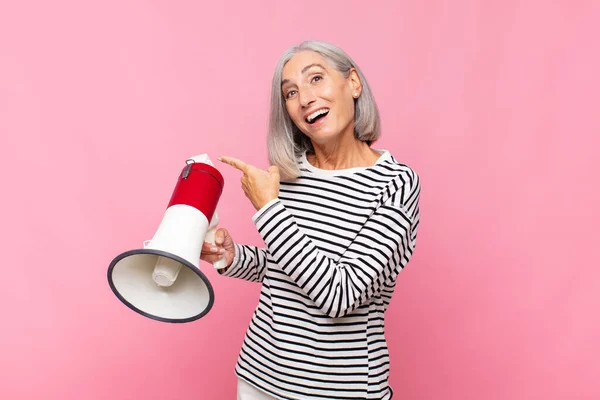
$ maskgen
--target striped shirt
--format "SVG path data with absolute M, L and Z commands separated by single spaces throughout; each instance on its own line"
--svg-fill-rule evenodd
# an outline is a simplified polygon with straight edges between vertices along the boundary
M 415 247 L 420 214 L 418 205 L 420 190 L 419 176 L 409 167 L 400 163 L 386 150 L 379 150 L 381 156 L 374 166 L 339 170 L 323 170 L 313 167 L 302 154 L 298 159 L 301 177 L 281 184 L 279 196 L 260 209 L 252 219 L 265 244 L 265 248 L 235 244 L 236 256 L 224 275 L 262 283 L 259 301 L 247 330 L 235 369 L 237 376 L 273 397 L 285 399 L 390 399 L 393 394 L 388 382 L 389 356 L 384 331 L 384 313 L 390 303 L 398 274 L 409 261 Z

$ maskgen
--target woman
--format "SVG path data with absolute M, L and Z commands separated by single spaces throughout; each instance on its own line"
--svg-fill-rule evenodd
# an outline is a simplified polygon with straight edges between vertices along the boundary
M 252 218 L 266 246 L 262 248 L 235 243 L 226 229 L 219 229 L 216 239 L 217 247 L 204 243 L 202 259 L 210 263 L 225 255 L 228 266 L 223 275 L 262 283 L 259 303 L 254 313 L 237 362 L 238 399 L 390 399 L 393 392 L 388 383 L 389 360 L 384 331 L 384 313 L 390 302 L 398 274 L 408 262 L 415 247 L 419 216 L 419 178 L 412 169 L 400 163 L 386 150 L 373 150 L 370 145 L 381 135 L 378 110 L 366 80 L 358 67 L 341 49 L 323 42 L 309 41 L 287 50 L 280 60 L 274 73 L 268 143 L 271 168 L 262 170 L 231 157 L 219 157 L 221 161 L 242 171 L 242 189 L 257 211 Z

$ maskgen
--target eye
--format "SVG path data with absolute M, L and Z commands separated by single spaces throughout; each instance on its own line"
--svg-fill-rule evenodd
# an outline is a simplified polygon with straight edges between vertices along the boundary
M 292 97 L 292 96 L 296 94 L 296 90 L 291 90 L 289 91 L 285 94 L 285 98 L 288 99 Z
M 315 75 L 311 80 L 311 82 L 318 82 L 322 80 L 324 78 L 320 75 Z

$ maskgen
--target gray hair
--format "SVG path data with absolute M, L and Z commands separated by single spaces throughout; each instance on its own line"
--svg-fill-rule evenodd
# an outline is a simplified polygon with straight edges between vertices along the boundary
M 313 51 L 324 57 L 334 68 L 342 73 L 345 77 L 349 76 L 351 68 L 355 69 L 361 82 L 362 90 L 359 98 L 355 100 L 354 135 L 359 140 L 371 144 L 380 137 L 380 116 L 375 100 L 365 77 L 353 60 L 341 49 L 334 45 L 319 41 L 305 41 L 300 44 L 289 48 L 283 53 L 276 66 L 272 81 L 270 112 L 268 135 L 268 150 L 270 163 L 279 167 L 282 179 L 293 179 L 299 176 L 300 172 L 297 166 L 297 157 L 306 150 L 313 151 L 312 141 L 300 131 L 292 121 L 287 111 L 284 98 L 281 90 L 282 72 L 285 65 L 296 53 L 303 51 Z

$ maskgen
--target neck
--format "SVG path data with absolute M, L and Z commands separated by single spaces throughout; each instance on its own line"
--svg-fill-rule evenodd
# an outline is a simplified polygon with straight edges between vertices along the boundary
M 314 154 L 308 155 L 307 158 L 311 165 L 317 168 L 327 170 L 338 170 L 359 167 L 369 167 L 373 165 L 381 155 L 379 153 L 371 149 L 367 143 L 358 140 L 353 136 L 347 140 L 342 139 L 331 143 L 318 144 L 313 142 Z

